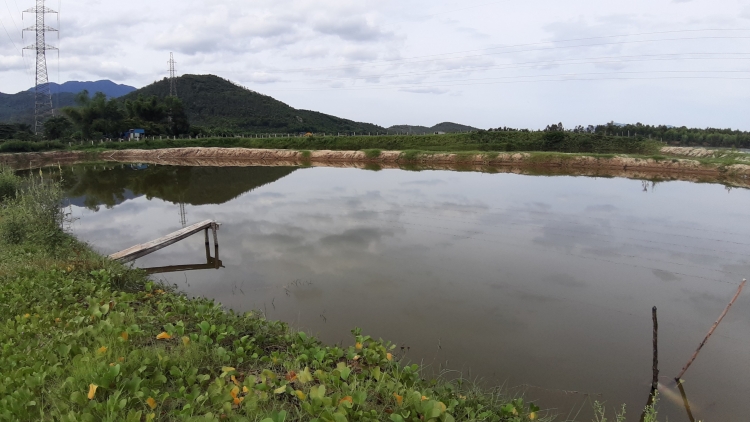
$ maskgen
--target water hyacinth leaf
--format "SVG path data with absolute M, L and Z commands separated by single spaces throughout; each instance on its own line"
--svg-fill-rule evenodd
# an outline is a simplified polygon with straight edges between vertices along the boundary
M 405 422 L 404 418 L 400 415 L 395 413 L 391 414 L 390 419 L 392 422 Z
M 312 381 L 313 381 L 313 377 L 311 373 L 310 372 L 309 367 L 305 367 L 305 369 L 298 374 L 297 373 L 297 378 L 300 383 L 304 385 Z
M 367 393 L 363 391 L 357 391 L 359 392 L 354 392 L 352 395 L 353 402 L 354 404 L 361 405 L 365 403 L 367 395 Z
M 345 363 L 341 362 L 337 365 L 337 370 L 339 371 L 341 379 L 345 381 L 347 380 L 351 372 L 351 368 L 347 367 Z
M 325 393 L 326 389 L 324 385 L 318 385 L 320 386 L 313 387 L 310 389 L 310 393 L 309 394 L 311 398 L 316 399 L 322 399 L 325 397 Z

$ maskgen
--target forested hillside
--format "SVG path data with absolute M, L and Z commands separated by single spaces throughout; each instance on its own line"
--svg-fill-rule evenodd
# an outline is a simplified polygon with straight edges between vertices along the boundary
M 400 125 L 391 126 L 387 129 L 391 132 L 419 134 L 429 134 L 437 132 L 455 133 L 480 130 L 477 128 L 450 122 L 444 122 L 430 127 L 422 126 Z
M 30 91 L 25 91 L 14 94 L 8 94 L 0 93 L 0 122 L 5 123 L 20 123 L 34 125 L 34 92 Z M 55 108 L 61 107 L 70 106 L 75 104 L 75 94 L 69 93 L 62 93 L 52 95 L 53 104 Z
M 313 111 L 295 109 L 271 97 L 250 90 L 214 75 L 185 75 L 176 79 L 176 88 L 178 96 L 184 105 L 191 125 L 195 125 L 210 129 L 226 129 L 230 131 L 242 131 L 256 133 L 338 132 L 385 132 L 384 128 L 373 124 L 361 123 Z M 123 100 L 134 99 L 141 95 L 145 97 L 156 96 L 161 98 L 169 96 L 170 83 L 166 78 L 122 97 Z

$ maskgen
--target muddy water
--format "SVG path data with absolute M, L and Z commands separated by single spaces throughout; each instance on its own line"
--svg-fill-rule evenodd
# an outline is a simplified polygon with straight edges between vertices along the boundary
M 750 191 L 726 188 L 722 185 L 556 176 L 548 177 L 466 172 L 263 167 L 221 168 L 99 165 L 64 168 L 66 186 L 77 218 L 73 232 L 107 254 L 181 228 L 181 207 L 188 224 L 211 218 L 224 223 L 219 233 L 221 269 L 155 275 L 193 296 L 208 296 L 236 310 L 259 310 L 332 343 L 351 343 L 349 331 L 355 327 L 403 346 L 401 357 L 439 371 L 448 368 L 488 385 L 504 385 L 512 391 L 525 394 L 566 421 L 583 409 L 578 418 L 585 421 L 593 400 L 606 401 L 611 406 L 628 403 L 630 420 L 636 420 L 647 399 L 651 377 L 651 307 L 658 306 L 660 325 L 660 366 L 663 385 L 660 419 L 689 420 L 681 397 L 670 381 L 683 366 L 750 270 Z M 745 421 L 750 408 L 750 291 L 745 291 L 685 377 L 685 388 L 695 420 Z M 203 237 L 198 235 L 136 262 L 141 267 L 205 263 Z

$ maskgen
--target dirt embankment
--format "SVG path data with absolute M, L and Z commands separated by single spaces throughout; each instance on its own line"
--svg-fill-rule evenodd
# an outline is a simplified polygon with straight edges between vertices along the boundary
M 626 156 L 598 157 L 570 154 L 509 153 L 491 154 L 439 153 L 410 156 L 398 151 L 383 151 L 377 158 L 362 151 L 331 151 L 327 150 L 309 151 L 232 148 L 173 148 L 175 149 L 106 151 L 97 153 L 71 151 L 0 155 L 0 163 L 18 168 L 33 168 L 47 165 L 64 164 L 96 160 L 102 161 L 148 163 L 153 164 L 203 166 L 299 165 L 374 168 L 398 168 L 406 166 L 429 169 L 452 168 L 522 172 L 527 173 L 572 174 L 689 180 L 726 181 L 744 185 L 750 183 L 750 164 L 736 164 L 729 166 L 707 165 L 690 158 L 670 158 L 666 159 L 640 158 Z M 684 157 L 706 157 L 715 156 L 716 151 L 694 148 L 665 147 L 662 153 Z

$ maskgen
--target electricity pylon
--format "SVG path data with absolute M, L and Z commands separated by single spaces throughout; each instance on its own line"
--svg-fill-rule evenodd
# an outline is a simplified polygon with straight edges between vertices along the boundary
M 170 79 L 170 96 L 172 97 L 176 97 L 177 95 L 176 87 L 175 82 L 175 64 L 176 64 L 173 57 L 173 53 L 170 53 L 169 67 Z
M 45 0 L 36 0 L 36 7 L 26 10 L 22 13 L 34 13 L 36 16 L 36 24 L 22 30 L 22 34 L 27 31 L 31 31 L 35 32 L 35 43 L 24 48 L 24 50 L 35 50 L 36 54 L 36 72 L 35 95 L 35 132 L 38 136 L 43 133 L 43 126 L 45 121 L 54 114 L 53 110 L 51 92 L 49 85 L 47 68 L 46 55 L 46 50 L 57 50 L 59 48 L 46 44 L 46 32 L 58 32 L 59 37 L 59 31 L 45 24 L 45 18 L 46 14 L 59 13 L 45 6 Z

